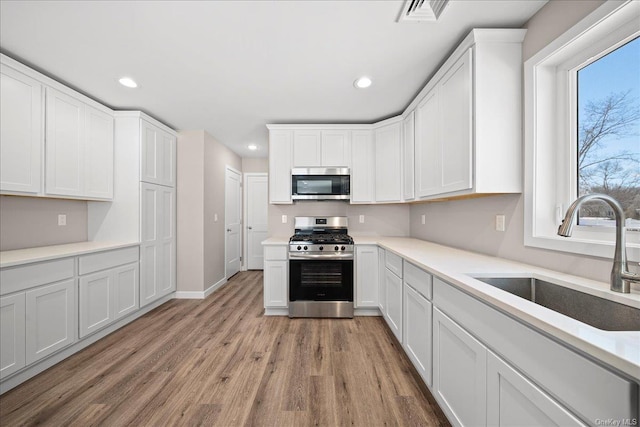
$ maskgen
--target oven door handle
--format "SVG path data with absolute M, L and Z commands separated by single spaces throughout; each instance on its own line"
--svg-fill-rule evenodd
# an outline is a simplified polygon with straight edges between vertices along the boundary
M 290 259 L 325 259 L 329 260 L 336 259 L 345 259 L 343 260 L 353 259 L 354 257 L 352 253 L 328 254 L 327 255 L 323 254 L 304 254 L 290 253 L 289 256 Z

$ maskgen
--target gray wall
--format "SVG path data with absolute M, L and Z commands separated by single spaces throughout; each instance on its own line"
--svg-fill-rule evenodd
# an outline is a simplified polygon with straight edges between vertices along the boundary
M 268 173 L 268 158 L 242 158 L 242 169 L 243 173 Z
M 416 204 L 411 206 L 411 236 L 447 245 L 519 261 L 601 281 L 608 281 L 611 268 L 611 261 L 587 256 L 574 256 L 561 252 L 524 247 L 524 204 L 522 195 L 504 195 L 483 198 L 424 204 Z M 528 59 L 553 40 L 598 7 L 603 1 L 563 1 L 553 0 L 545 5 L 525 26 L 528 30 L 523 44 L 523 61 Z M 505 214 L 507 227 L 505 232 L 495 232 L 494 219 L 496 214 Z M 421 225 L 421 217 L 426 214 L 426 225 Z
M 9 196 L 0 196 L 0 247 L 1 251 L 79 242 L 87 240 L 87 201 Z M 58 214 L 67 214 L 67 226 L 57 226 Z

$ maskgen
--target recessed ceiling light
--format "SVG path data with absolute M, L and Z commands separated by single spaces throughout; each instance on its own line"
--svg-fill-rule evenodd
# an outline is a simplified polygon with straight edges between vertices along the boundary
M 124 86 L 130 88 L 135 88 L 138 86 L 136 82 L 131 78 L 127 77 L 123 77 L 119 79 L 119 83 Z
M 361 89 L 370 87 L 372 84 L 372 79 L 366 76 L 364 76 L 359 78 L 354 82 L 354 86 Z
M 253 144 L 249 144 L 251 145 L 248 145 L 248 149 L 253 151 L 257 150 L 258 146 L 257 148 L 257 145 Z

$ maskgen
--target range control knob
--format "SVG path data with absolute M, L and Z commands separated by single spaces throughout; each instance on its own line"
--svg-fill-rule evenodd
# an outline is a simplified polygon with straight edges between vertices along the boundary
M 301 246 L 297 246 L 297 250 L 301 250 L 302 249 Z
M 339 247 L 337 246 L 335 246 L 334 250 L 337 251 L 339 250 Z
M 341 249 L 343 252 L 345 250 L 345 246 L 342 246 Z
M 303 249 L 306 250 L 309 248 L 306 246 L 304 246 Z
M 320 246 L 319 249 L 321 251 L 323 251 L 324 247 L 322 246 Z

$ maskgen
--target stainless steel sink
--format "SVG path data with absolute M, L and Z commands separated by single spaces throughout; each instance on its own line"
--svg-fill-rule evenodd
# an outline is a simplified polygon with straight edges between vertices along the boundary
M 597 328 L 610 331 L 640 331 L 640 309 L 615 302 L 538 279 L 529 277 L 474 277 L 478 280 L 510 293 Z

